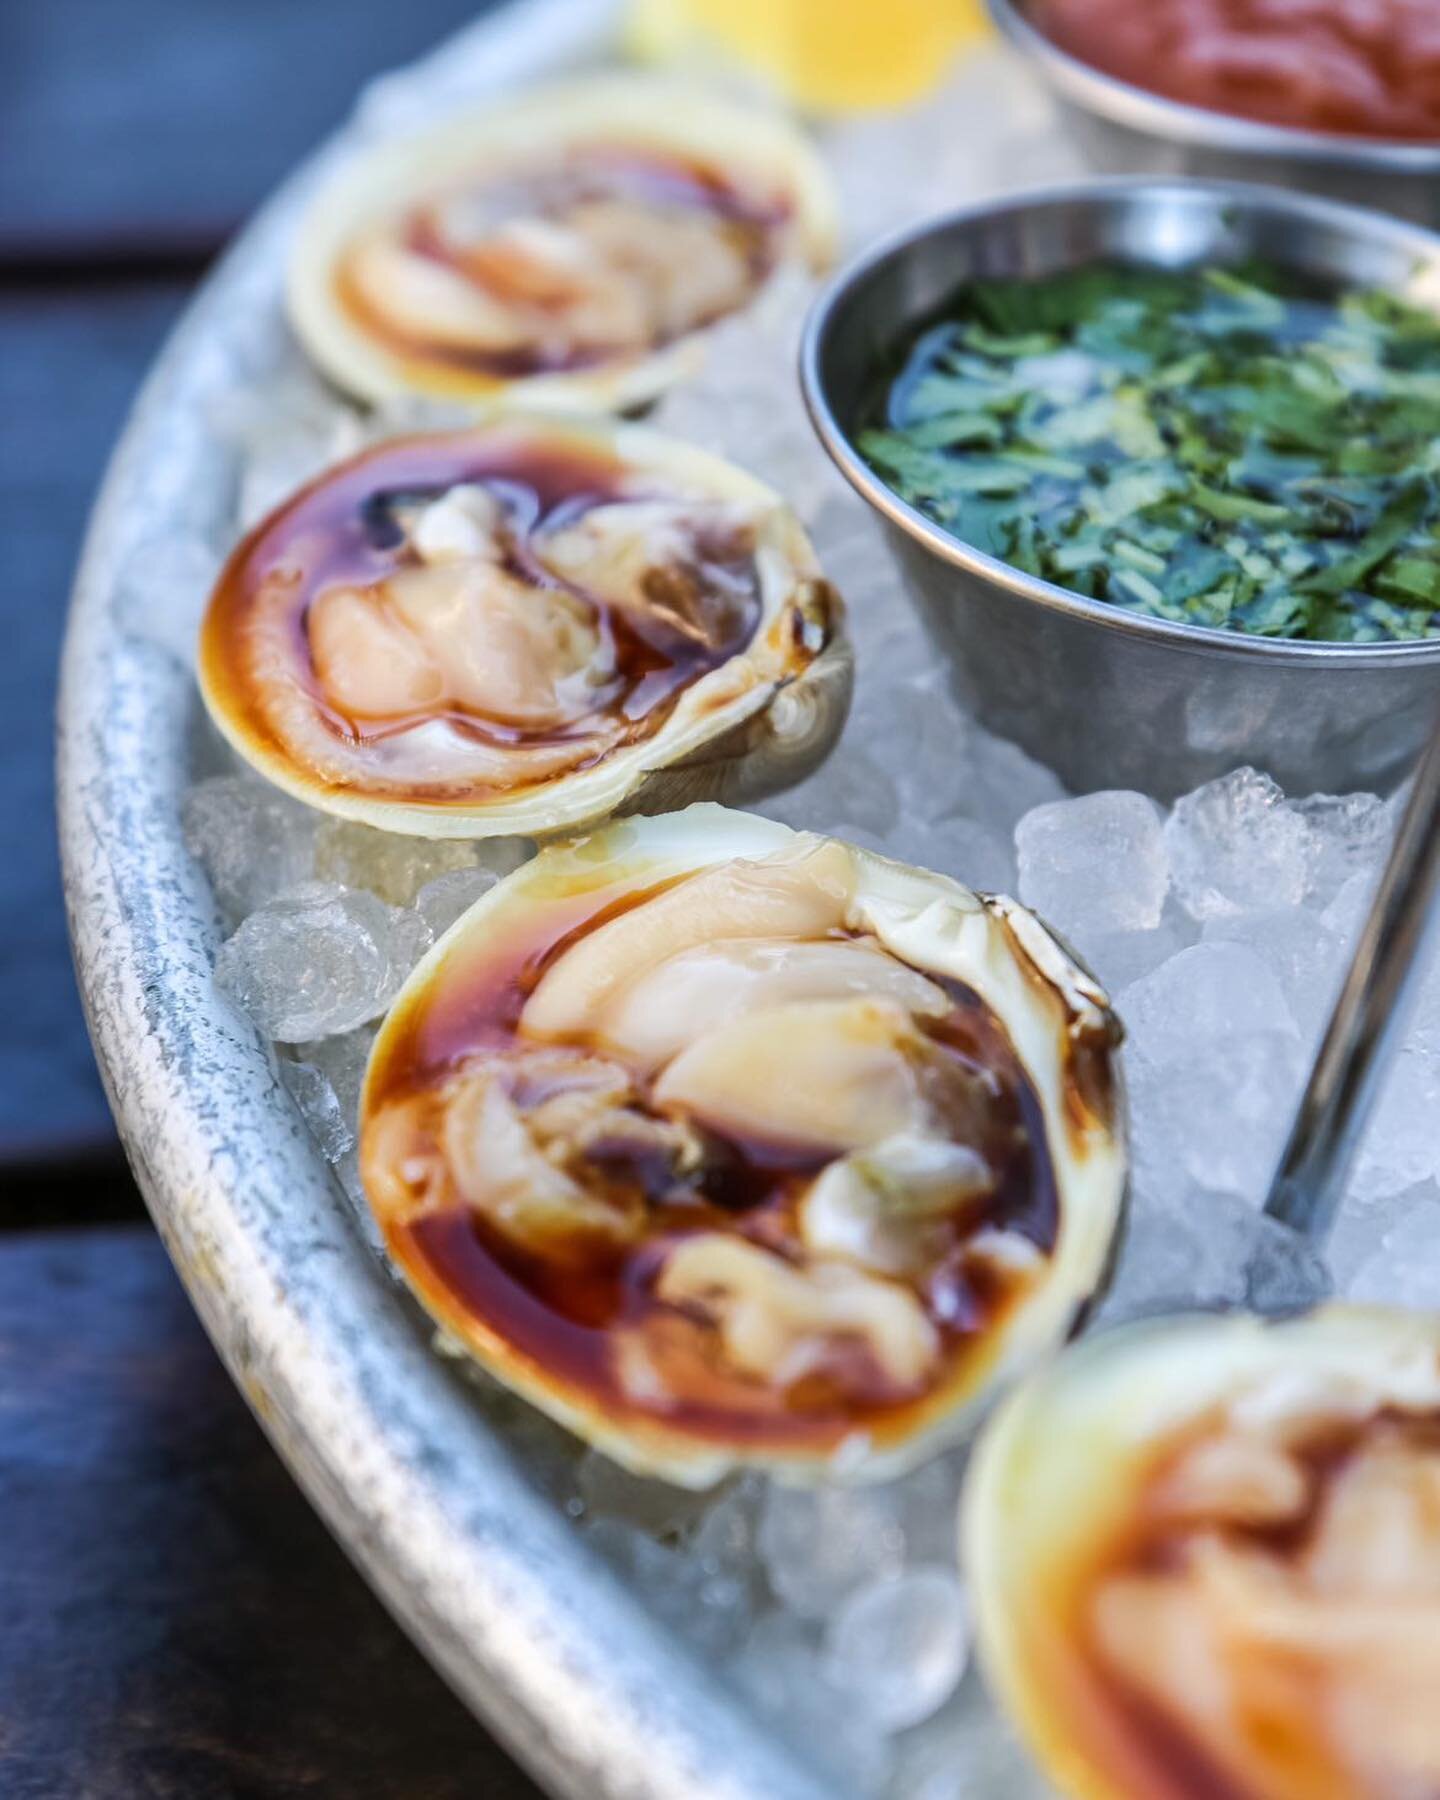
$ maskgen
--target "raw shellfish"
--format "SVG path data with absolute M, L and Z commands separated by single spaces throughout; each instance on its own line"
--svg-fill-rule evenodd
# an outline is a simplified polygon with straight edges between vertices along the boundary
M 852 667 L 841 602 L 824 580 L 805 532 L 777 495 L 729 463 L 635 426 L 507 415 L 462 432 L 392 440 L 329 471 L 266 518 L 230 557 L 201 629 L 200 682 L 213 718 L 238 751 L 273 782 L 316 806 L 390 830 L 432 837 L 543 836 L 632 810 L 656 811 L 703 797 L 749 798 L 796 782 L 822 759 L 841 729 L 848 705 Z
M 416 971 L 378 1037 L 362 1102 L 361 1174 L 393 1256 L 434 1317 L 495 1375 L 633 1470 L 703 1487 L 739 1463 L 765 1466 L 785 1480 L 869 1479 L 896 1472 L 962 1429 L 980 1390 L 1065 1334 L 1105 1277 L 1122 1206 L 1125 1170 L 1110 1016 L 1103 996 L 1024 909 L 842 844 L 709 805 L 624 824 L 544 852 L 479 901 Z
M 987 1671 L 1057 1788 L 1089 1800 L 1391 1800 L 1440 1790 L 1440 1318 L 1333 1305 L 1298 1321 L 1188 1319 L 1133 1326 L 1075 1347 L 1013 1395 L 981 1436 L 966 1493 L 963 1538 Z
M 778 117 L 698 89 L 635 76 L 615 75 L 545 90 L 363 153 L 318 195 L 298 231 L 289 284 L 290 318 L 310 354 L 341 387 L 371 401 L 413 391 L 483 404 L 507 393 L 532 406 L 624 411 L 645 404 L 698 364 L 705 329 L 749 304 L 784 261 L 824 267 L 834 238 L 829 184 L 817 157 L 801 134 Z

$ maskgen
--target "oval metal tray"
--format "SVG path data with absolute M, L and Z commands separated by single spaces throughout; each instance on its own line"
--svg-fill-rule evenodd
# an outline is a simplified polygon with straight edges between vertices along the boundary
M 159 1230 L 213 1341 L 282 1456 L 356 1563 L 434 1663 L 517 1756 L 554 1790 L 593 1800 L 818 1800 L 828 1790 L 759 1727 L 739 1701 L 633 1600 L 526 1478 L 457 1375 L 429 1349 L 428 1331 L 369 1250 L 254 1029 L 217 996 L 210 971 L 220 932 L 206 882 L 182 843 L 180 812 L 199 704 L 188 664 L 126 628 L 125 586 L 133 560 L 172 534 L 211 534 L 228 515 L 235 468 L 207 422 L 214 400 L 284 354 L 280 294 L 286 241 L 304 195 L 349 141 L 343 134 L 281 191 L 224 257 L 162 353 L 117 448 L 92 519 L 74 594 L 62 671 L 59 759 L 61 834 L 74 953 L 93 1040 L 120 1131 Z M 502 89 L 599 52 L 614 32 L 614 0 L 535 0 L 469 32 L 369 98 L 369 114 Z

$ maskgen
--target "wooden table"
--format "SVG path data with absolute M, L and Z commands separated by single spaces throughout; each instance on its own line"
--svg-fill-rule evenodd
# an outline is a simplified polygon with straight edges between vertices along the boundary
M 139 1223 L 10 1233 L 0 1244 L 0 1793 L 8 1800 L 243 1800 L 336 1796 L 338 1800 L 531 1800 L 537 1792 L 492 1744 L 405 1639 L 357 1576 L 274 1457 L 209 1347 L 153 1232 Z
M 482 8 L 473 0 L 254 0 L 243 8 L 221 0 L 24 0 L 0 9 L 0 533 L 7 577 L 0 587 L 0 1452 L 0 1795 L 6 1800 L 414 1800 L 533 1800 L 537 1793 L 442 1685 L 356 1576 L 273 1455 L 206 1342 L 123 1169 L 69 975 L 51 816 L 53 676 L 68 586 L 92 492 L 133 390 L 207 260 L 276 179 L 336 120 L 369 73 L 417 53 Z

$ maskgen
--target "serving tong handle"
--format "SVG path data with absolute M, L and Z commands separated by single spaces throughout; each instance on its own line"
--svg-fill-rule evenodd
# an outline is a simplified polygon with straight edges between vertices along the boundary
M 1415 773 L 1414 784 L 1348 973 L 1331 1016 L 1264 1209 L 1318 1249 L 1326 1241 L 1340 1205 L 1348 1175 L 1413 1000 L 1440 881 L 1440 723 L 1439 719 Z

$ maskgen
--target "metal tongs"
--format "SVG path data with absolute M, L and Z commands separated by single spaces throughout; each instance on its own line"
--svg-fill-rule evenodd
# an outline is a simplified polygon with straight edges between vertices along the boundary
M 1422 758 L 1372 905 L 1302 1098 L 1263 1211 L 1291 1230 L 1314 1255 L 1316 1265 L 1340 1207 L 1349 1174 L 1383 1083 L 1384 1072 L 1403 1032 L 1425 960 L 1421 953 L 1431 933 L 1440 878 L 1440 722 L 1439 718 Z M 1254 1296 L 1260 1310 L 1297 1310 L 1324 1294 L 1305 1294 L 1303 1277 L 1288 1300 L 1281 1294 L 1272 1308 L 1261 1291 Z
M 1157 1308 L 1068 1349 L 1008 1396 L 981 1434 L 968 1471 L 962 1510 L 962 1550 L 971 1581 L 979 1646 L 994 1693 L 1058 1788 L 1117 1797 L 1135 1793 L 1103 1730 L 1087 1736 L 1083 1708 L 1066 1716 L 1063 1680 L 1073 1654 L 1055 1597 L 1102 1544 L 1167 1434 L 1240 1389 L 1245 1372 L 1323 1379 L 1364 1371 L 1364 1355 L 1373 1351 L 1382 1367 L 1440 1350 L 1440 1321 L 1397 1309 L 1324 1309 L 1332 1284 L 1321 1254 L 1390 1056 L 1404 1026 L 1440 886 L 1440 726 L 1420 762 L 1377 893 L 1297 1112 L 1291 1133 L 1246 1262 L 1244 1303 L 1219 1307 L 1220 1318 L 1196 1317 L 1194 1305 Z

